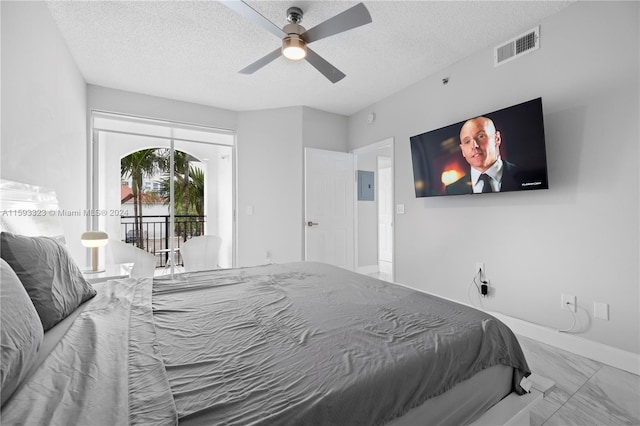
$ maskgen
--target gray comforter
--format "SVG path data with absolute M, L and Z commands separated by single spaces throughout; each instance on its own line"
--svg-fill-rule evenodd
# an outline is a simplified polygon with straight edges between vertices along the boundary
M 502 364 L 514 367 L 513 390 L 520 393 L 519 380 L 529 371 L 521 350 L 511 331 L 496 319 L 475 309 L 323 264 L 297 263 L 186 274 L 154 280 L 144 279 L 113 280 L 98 289 L 98 295 L 90 301 L 43 363 L 2 408 L 2 424 L 116 425 L 139 424 L 179 424 L 235 425 L 266 424 L 371 425 L 384 423 L 490 366 Z
M 468 307 L 324 264 L 299 263 L 178 275 L 176 279 L 156 279 L 153 301 L 154 317 L 159 344 L 181 423 L 233 425 L 266 424 L 343 425 L 372 425 L 385 423 L 490 366 L 504 364 L 515 368 L 513 391 L 521 392 L 518 382 L 529 370 L 516 339 L 507 327 L 489 315 Z

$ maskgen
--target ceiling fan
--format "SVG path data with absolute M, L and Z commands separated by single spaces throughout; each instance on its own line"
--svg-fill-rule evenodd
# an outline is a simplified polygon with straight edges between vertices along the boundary
M 292 60 L 298 60 L 305 59 L 322 74 L 333 83 L 340 81 L 346 75 L 309 48 L 308 44 L 324 38 L 344 32 L 372 22 L 369 12 L 362 2 L 330 18 L 308 30 L 300 25 L 304 13 L 299 7 L 290 7 L 287 11 L 287 19 L 289 23 L 281 29 L 243 1 L 233 0 L 223 0 L 222 3 L 234 11 L 282 39 L 282 47 L 275 50 L 239 71 L 243 74 L 251 74 L 270 63 L 281 55 Z

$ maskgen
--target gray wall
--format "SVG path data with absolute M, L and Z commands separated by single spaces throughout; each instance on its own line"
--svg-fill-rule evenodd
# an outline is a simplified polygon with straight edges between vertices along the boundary
M 302 107 L 287 108 L 261 111 L 243 112 L 239 113 L 238 144 L 238 212 L 239 248 L 241 252 L 239 258 L 239 266 L 248 266 L 267 263 L 268 261 L 281 262 L 301 260 L 302 220 L 301 206 L 302 202 Z M 253 213 L 249 213 L 249 208 L 253 208 Z M 270 259 L 266 258 L 269 251 Z
M 541 22 L 541 49 L 494 69 L 491 46 L 459 63 L 349 117 L 349 149 L 354 149 L 390 136 L 395 136 L 395 202 L 405 204 L 406 215 L 396 215 L 396 281 L 467 303 L 476 260 L 484 263 L 495 294 L 482 302 L 485 308 L 558 329 L 571 325 L 571 314 L 560 309 L 560 293 L 577 295 L 579 336 L 639 354 L 639 279 L 639 66 L 639 2 L 580 2 Z M 410 136 L 537 97 L 543 98 L 550 190 L 521 193 L 507 193 L 481 197 L 462 196 L 415 199 L 409 140 Z M 593 319 L 593 302 L 610 303 L 610 321 Z M 366 115 L 373 110 L 377 117 L 373 125 L 366 124 Z M 441 84 L 442 77 L 450 77 L 449 85 Z
M 323 111 L 307 107 L 302 107 L 302 132 L 303 138 L 302 142 L 304 147 L 331 150 L 343 152 L 347 152 L 348 138 L 348 117 Z
M 225 109 L 142 94 L 98 86 L 89 84 L 87 88 L 87 107 L 89 111 L 94 110 L 127 114 L 150 118 L 209 126 L 220 129 L 235 130 L 237 126 L 237 112 Z

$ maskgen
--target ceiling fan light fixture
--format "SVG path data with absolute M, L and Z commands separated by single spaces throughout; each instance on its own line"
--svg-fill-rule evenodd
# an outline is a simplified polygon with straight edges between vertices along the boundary
M 362 2 L 316 25 L 308 31 L 302 25 L 303 11 L 297 7 L 291 7 L 287 9 L 287 19 L 289 23 L 281 29 L 276 25 L 257 11 L 244 0 L 221 0 L 222 3 L 234 11 L 243 16 L 282 40 L 281 49 L 277 48 L 238 72 L 245 74 L 251 74 L 276 60 L 281 55 L 290 60 L 297 61 L 304 59 L 332 83 L 336 83 L 345 77 L 346 75 L 312 50 L 306 47 L 306 43 L 311 43 L 371 23 L 372 19 L 366 7 Z
M 282 48 L 282 53 L 287 59 L 294 60 L 300 60 L 305 58 L 307 53 L 305 41 L 296 34 L 291 34 L 284 38 Z

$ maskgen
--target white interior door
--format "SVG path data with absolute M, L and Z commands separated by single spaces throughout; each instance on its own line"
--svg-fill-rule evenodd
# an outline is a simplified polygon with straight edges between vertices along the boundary
M 353 251 L 354 237 L 354 176 L 353 155 L 349 153 L 339 152 L 309 148 L 305 148 L 305 260 L 323 262 L 353 270 L 354 266 L 354 255 Z

